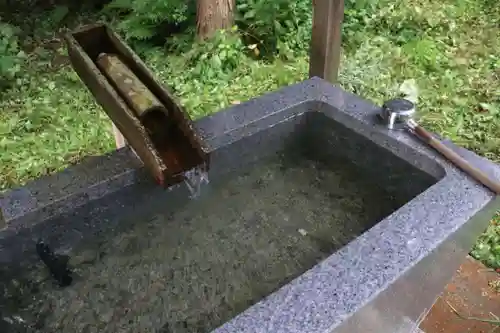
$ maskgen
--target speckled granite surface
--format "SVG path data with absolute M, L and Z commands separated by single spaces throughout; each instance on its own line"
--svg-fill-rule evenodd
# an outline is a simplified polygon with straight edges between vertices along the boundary
M 404 132 L 389 132 L 375 120 L 378 107 L 319 79 L 314 78 L 199 120 L 196 125 L 207 145 L 213 152 L 211 157 L 212 175 L 227 167 L 238 168 L 237 161 L 220 147 L 237 144 L 244 138 L 253 138 L 241 148 L 242 161 L 249 161 L 256 149 L 272 149 L 267 143 L 270 139 L 257 136 L 261 131 L 292 117 L 305 113 L 328 118 L 343 125 L 337 132 L 326 133 L 325 146 L 341 143 L 347 153 L 360 149 L 361 141 L 351 141 L 336 133 L 346 130 L 355 132 L 424 172 L 437 182 L 349 244 L 286 285 L 215 330 L 219 333 L 232 332 L 312 333 L 321 332 L 399 332 L 409 320 L 416 321 L 431 307 L 433 302 L 500 204 L 493 194 L 458 170 L 416 139 Z M 113 216 L 126 213 L 132 209 L 141 210 L 140 203 L 160 193 L 140 168 L 134 156 L 125 149 L 53 176 L 44 178 L 2 195 L 0 202 L 8 227 L 0 233 L 0 263 L 9 264 L 34 255 L 27 244 L 32 237 L 43 235 L 62 247 L 68 247 L 115 226 Z M 390 177 L 391 162 L 382 156 L 368 154 L 358 162 L 373 165 L 374 176 Z M 500 168 L 486 160 L 450 144 L 459 153 L 493 177 L 500 178 Z M 177 196 L 187 195 L 178 186 L 169 190 Z M 409 188 L 414 179 L 408 177 Z

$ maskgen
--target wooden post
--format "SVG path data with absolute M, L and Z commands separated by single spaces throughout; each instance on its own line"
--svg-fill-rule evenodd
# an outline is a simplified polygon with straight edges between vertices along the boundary
M 120 131 L 113 122 L 112 124 L 113 132 L 115 140 L 116 148 L 118 149 L 122 148 L 127 145 L 127 142 L 125 138 Z
M 317 76 L 322 78 L 332 83 L 336 83 L 338 79 L 338 73 L 340 61 L 341 47 L 341 30 L 344 13 L 344 0 L 313 0 L 313 23 L 310 56 L 310 69 L 309 73 L 310 77 Z
M 4 216 L 2 212 L 2 208 L 0 205 L 0 230 L 1 230 L 7 227 L 7 224 Z

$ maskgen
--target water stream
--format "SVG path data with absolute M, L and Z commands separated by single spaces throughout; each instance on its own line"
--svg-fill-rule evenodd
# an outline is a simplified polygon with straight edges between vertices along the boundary
M 205 165 L 201 165 L 189 170 L 184 173 L 184 182 L 190 193 L 190 198 L 195 199 L 199 197 L 201 193 L 202 186 L 209 183 L 208 174 Z

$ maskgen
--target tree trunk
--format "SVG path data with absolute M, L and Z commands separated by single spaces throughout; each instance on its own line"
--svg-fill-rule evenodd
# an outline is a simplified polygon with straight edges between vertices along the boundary
M 234 14 L 235 0 L 197 0 L 197 36 L 201 39 L 205 39 L 213 36 L 216 31 L 220 29 L 227 29 L 231 28 L 234 22 Z

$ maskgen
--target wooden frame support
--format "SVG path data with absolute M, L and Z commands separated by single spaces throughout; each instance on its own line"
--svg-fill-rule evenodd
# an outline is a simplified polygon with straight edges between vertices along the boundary
M 113 133 L 115 140 L 116 148 L 118 149 L 122 148 L 127 145 L 127 142 L 125 138 L 118 128 L 116 126 L 113 122 L 112 124 Z
M 344 0 L 313 0 L 313 23 L 310 54 L 310 68 L 309 73 L 310 77 L 316 76 L 324 79 L 332 83 L 336 83 L 338 79 L 338 73 L 340 61 L 341 49 L 341 32 L 344 13 Z
M 5 220 L 3 216 L 2 209 L 1 205 L 0 207 L 0 230 L 4 229 L 7 225 Z

